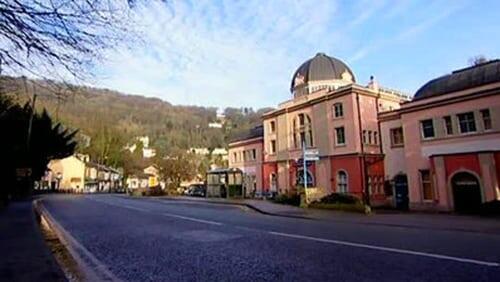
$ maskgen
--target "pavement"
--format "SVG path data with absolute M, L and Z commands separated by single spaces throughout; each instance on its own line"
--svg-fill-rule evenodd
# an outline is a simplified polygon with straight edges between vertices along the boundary
M 219 204 L 238 205 L 247 207 L 256 211 L 264 214 L 273 215 L 296 218 L 308 218 L 312 216 L 305 209 L 289 205 L 277 204 L 267 200 L 249 199 L 234 199 L 212 198 L 197 197 L 179 196 L 161 196 L 153 198 L 167 200 L 187 201 L 204 202 L 208 203 Z
M 452 214 L 393 211 L 382 210 L 380 211 L 375 210 L 373 214 L 367 215 L 357 213 L 297 207 L 288 205 L 274 203 L 268 200 L 207 198 L 180 196 L 163 196 L 156 199 L 184 201 L 204 202 L 218 204 L 240 205 L 245 206 L 263 214 L 278 216 L 297 218 L 302 218 L 326 221 L 364 224 L 423 229 L 446 230 L 483 233 L 500 234 L 500 219 L 498 218 Z
M 197 201 L 123 197 L 114 195 L 50 195 L 43 199 L 42 204 L 55 220 L 98 260 L 101 267 L 105 268 L 117 278 L 126 281 L 347 281 L 497 281 L 500 274 L 500 233 L 437 229 L 426 229 L 349 221 L 297 218 L 264 214 L 234 205 Z M 458 219 L 449 225 L 459 224 Z
M 32 200 L 28 200 L 17 202 L 11 202 L 6 208 L 0 209 L 0 281 L 66 281 L 66 278 L 53 257 L 44 240 L 37 223 L 33 209 Z

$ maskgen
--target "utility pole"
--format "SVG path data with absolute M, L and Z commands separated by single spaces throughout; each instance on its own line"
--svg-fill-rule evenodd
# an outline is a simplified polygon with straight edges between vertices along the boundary
M 31 139 L 32 129 L 32 125 L 34 117 L 35 109 L 35 105 L 37 96 L 34 90 L 32 99 L 31 110 L 28 126 L 27 138 L 26 143 L 27 141 L 26 146 L 28 154 L 29 154 Z M 26 77 L 23 77 L 24 86 L 26 95 L 29 96 L 28 89 L 27 81 Z

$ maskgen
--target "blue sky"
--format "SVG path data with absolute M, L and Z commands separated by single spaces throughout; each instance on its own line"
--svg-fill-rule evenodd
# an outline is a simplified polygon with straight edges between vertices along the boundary
M 227 107 L 272 107 L 291 98 L 289 87 L 292 74 L 301 63 L 320 52 L 339 58 L 351 67 L 359 84 L 366 84 L 373 74 L 381 85 L 413 94 L 423 84 L 433 78 L 466 66 L 470 57 L 481 54 L 491 59 L 500 57 L 500 1 L 451 0 L 441 1 L 405 0 L 391 1 L 379 0 L 361 1 L 279 0 L 215 1 L 194 0 L 190 1 L 170 1 L 166 4 L 152 1 L 136 8 L 135 19 L 143 36 L 143 43 L 112 51 L 98 68 L 95 86 L 111 88 L 126 93 L 158 97 L 175 104 Z

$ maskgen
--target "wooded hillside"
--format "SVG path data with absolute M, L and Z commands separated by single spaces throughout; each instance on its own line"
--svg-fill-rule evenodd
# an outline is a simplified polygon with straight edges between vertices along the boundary
M 149 98 L 138 95 L 127 95 L 112 90 L 70 85 L 65 85 L 48 81 L 28 81 L 24 83 L 23 79 L 3 77 L 1 81 L 2 93 L 12 96 L 20 103 L 25 103 L 30 100 L 33 93 L 37 93 L 36 109 L 46 108 L 53 118 L 74 129 L 80 129 L 79 133 L 91 137 L 91 146 L 85 150 L 94 155 L 105 149 L 96 147 L 106 144 L 108 148 L 111 142 L 116 151 L 128 143 L 133 142 L 134 137 L 146 135 L 150 137 L 152 145 L 160 154 L 168 154 L 171 150 L 186 149 L 193 147 L 226 147 L 229 140 L 256 125 L 260 123 L 260 117 L 262 113 L 271 109 L 263 109 L 256 111 L 250 108 L 239 109 L 231 108 L 225 108 L 226 121 L 222 129 L 216 128 L 209 128 L 208 123 L 217 121 L 216 108 L 191 106 L 182 106 L 174 105 L 157 98 Z

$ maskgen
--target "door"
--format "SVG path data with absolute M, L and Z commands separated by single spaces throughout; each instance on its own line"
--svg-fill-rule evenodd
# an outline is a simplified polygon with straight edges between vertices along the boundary
M 463 213 L 475 213 L 479 211 L 482 201 L 481 190 L 478 179 L 470 173 L 466 172 L 461 172 L 454 175 L 451 182 L 453 193 L 455 211 Z
M 409 208 L 408 186 L 408 180 L 406 175 L 402 174 L 401 175 L 397 175 L 394 179 L 395 195 L 396 208 L 402 210 L 408 210 Z

